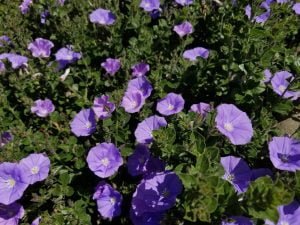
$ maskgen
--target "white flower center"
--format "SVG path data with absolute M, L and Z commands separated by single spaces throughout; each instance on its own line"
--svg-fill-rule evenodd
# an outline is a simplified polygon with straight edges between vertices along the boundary
M 113 206 L 116 202 L 116 198 L 115 197 L 111 197 L 110 200 L 110 202 Z
M 6 181 L 7 185 L 9 188 L 13 188 L 15 186 L 16 182 L 13 178 L 11 178 Z
M 168 106 L 168 110 L 173 110 L 174 109 L 174 105 L 170 104 Z
M 105 166 L 108 166 L 110 162 L 108 158 L 104 157 L 106 158 L 101 159 L 101 163 Z
M 233 131 L 233 125 L 231 123 L 227 122 L 224 124 L 224 128 L 228 131 L 230 132 Z
M 134 108 L 137 106 L 137 102 L 136 101 L 132 101 L 131 103 L 131 107 Z
M 39 168 L 37 166 L 33 166 L 35 167 L 31 168 L 31 173 L 33 174 L 37 174 L 39 172 Z
M 278 88 L 281 93 L 282 93 L 286 90 L 286 86 L 282 85 L 281 84 Z
M 278 225 L 290 225 L 288 222 L 284 221 L 283 221 Z
M 230 182 L 232 182 L 234 179 L 234 175 L 233 174 L 229 174 L 226 176 L 226 180 Z
M 86 122 L 85 126 L 86 124 L 86 128 L 91 128 L 92 125 L 91 122 L 87 121 L 89 122 Z

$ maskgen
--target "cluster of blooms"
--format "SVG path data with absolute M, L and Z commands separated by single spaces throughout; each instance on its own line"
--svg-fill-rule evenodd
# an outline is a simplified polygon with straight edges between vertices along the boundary
M 253 18 L 252 19 L 252 21 L 254 21 L 258 23 L 265 23 L 269 18 L 271 14 L 271 4 L 275 2 L 275 0 L 265 0 L 265 1 L 261 3 L 260 8 L 267 10 L 263 13 L 257 16 L 255 16 L 252 18 L 252 8 L 249 3 L 245 8 L 245 13 L 248 18 L 249 19 Z M 300 13 L 300 3 L 295 3 L 292 8 L 295 12 L 295 13 L 299 15 Z M 281 3 L 280 4 L 284 3 L 288 3 L 291 1 L 287 0 L 277 0 L 277 3 Z
M 37 182 L 45 180 L 48 176 L 50 168 L 50 161 L 46 154 L 40 153 L 34 153 L 24 158 L 18 163 L 3 162 L 0 165 L 0 224 L 18 224 L 19 219 L 23 218 L 24 210 L 22 206 L 15 201 L 19 200 L 22 197 L 24 192 L 28 186 Z

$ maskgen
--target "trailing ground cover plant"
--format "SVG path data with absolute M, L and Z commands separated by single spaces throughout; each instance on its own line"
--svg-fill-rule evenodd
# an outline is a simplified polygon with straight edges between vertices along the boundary
M 223 224 L 256 224 L 297 225 L 300 219 L 299 124 L 300 75 L 299 46 L 299 3 L 292 1 L 259 0 L 255 1 L 130 0 L 90 1 L 75 0 L 21 1 L 0 3 L 0 120 L 0 224 L 115 224 L 126 225 Z M 293 129 L 283 129 L 281 123 L 292 119 Z

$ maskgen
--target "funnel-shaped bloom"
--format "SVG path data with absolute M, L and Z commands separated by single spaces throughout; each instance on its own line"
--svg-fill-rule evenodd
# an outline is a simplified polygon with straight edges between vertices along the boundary
M 151 12 L 155 10 L 159 10 L 160 6 L 160 1 L 158 0 L 142 0 L 140 4 L 140 7 L 144 9 L 143 10 L 147 12 Z
M 149 64 L 144 63 L 142 62 L 143 63 L 138 63 L 134 65 L 131 67 L 132 71 L 132 76 L 134 77 L 138 77 L 145 76 L 148 71 L 149 73 L 150 68 Z
M 114 24 L 116 20 L 116 16 L 109 10 L 104 9 L 100 8 L 92 12 L 89 16 L 90 21 L 93 23 L 104 25 L 110 25 Z
M 186 21 L 178 25 L 174 26 L 173 31 L 174 31 L 181 37 L 185 36 L 186 35 L 193 33 L 193 27 L 191 23 Z
M 47 99 L 43 100 L 40 99 L 35 101 L 33 106 L 31 108 L 31 112 L 36 114 L 37 116 L 42 117 L 46 117 L 53 112 L 54 112 L 55 108 L 51 100 Z
M 0 204 L 0 224 L 3 225 L 17 225 L 19 224 L 19 220 L 23 217 L 25 212 L 23 206 L 18 203 L 14 202 L 13 204 L 7 205 Z
M 207 59 L 209 55 L 209 50 L 202 47 L 197 47 L 195 48 L 184 51 L 183 56 L 184 58 L 189 60 L 192 61 L 196 61 L 198 56 L 199 57 L 206 59 Z
M 96 129 L 96 123 L 95 114 L 93 110 L 91 109 L 83 109 L 75 116 L 70 125 L 71 125 L 71 130 L 77 137 L 82 136 L 88 136 L 92 134 Z
M 105 69 L 107 73 L 111 75 L 112 76 L 117 72 L 118 72 L 121 66 L 121 63 L 119 59 L 107 58 L 106 61 L 101 63 L 101 67 Z
M 190 111 L 200 114 L 202 117 L 206 117 L 207 113 L 209 113 L 211 110 L 211 106 L 209 104 L 202 102 L 201 102 L 197 104 L 193 104 L 190 109 Z
M 54 44 L 50 41 L 46 39 L 40 38 L 36 38 L 34 42 L 33 42 L 28 45 L 28 51 L 29 49 L 32 53 L 33 57 L 44 58 L 46 58 L 50 56 L 51 52 L 51 48 L 55 47 L 54 46 Z
M 115 104 L 109 101 L 109 96 L 103 95 L 101 97 L 95 98 L 94 102 L 93 107 L 92 107 L 95 113 L 99 120 L 100 119 L 106 119 L 110 117 L 111 117 L 112 113 L 115 109 Z
M 169 93 L 162 99 L 158 101 L 156 109 L 160 114 L 168 116 L 171 115 L 176 114 L 182 111 L 184 107 L 184 104 L 185 102 L 183 98 L 180 94 L 170 93 Z

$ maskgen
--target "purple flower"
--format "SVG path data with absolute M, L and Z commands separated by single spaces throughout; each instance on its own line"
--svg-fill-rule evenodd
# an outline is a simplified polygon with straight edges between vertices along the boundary
M 238 109 L 235 105 L 231 104 L 222 104 L 217 107 L 217 115 L 215 119 L 217 129 L 223 134 L 227 137 L 228 137 L 231 143 L 235 145 L 242 145 L 246 144 L 250 142 L 253 135 L 253 130 L 252 126 L 251 121 L 245 112 L 242 111 Z
M 46 23 L 47 18 L 50 14 L 51 13 L 47 10 L 43 11 L 40 15 L 41 19 L 41 23 L 44 24 Z
M 112 113 L 115 109 L 115 104 L 109 101 L 109 96 L 103 95 L 101 97 L 95 98 L 94 103 L 92 108 L 94 111 L 98 119 L 106 119 L 110 117 L 111 117 Z
M 176 201 L 176 197 L 181 193 L 182 189 L 182 184 L 178 176 L 174 172 L 168 171 L 164 171 L 166 172 L 154 173 L 150 174 L 144 177 L 140 184 L 137 186 L 136 190 L 133 195 L 132 202 L 132 208 L 136 216 L 141 216 L 145 213 L 152 212 L 163 212 L 173 207 Z
M 67 46 L 67 48 L 64 47 L 64 48 L 59 49 L 55 55 L 57 61 L 59 65 L 59 69 L 62 69 L 66 67 L 67 65 L 75 62 L 81 58 L 81 54 L 72 50 L 71 46 Z
M 1 59 L 7 58 L 8 60 L 11 64 L 13 69 L 24 68 L 22 67 L 27 67 L 28 58 L 24 56 L 19 55 L 12 53 L 6 53 L 8 54 L 3 54 L 1 55 Z
M 260 23 L 264 23 L 269 19 L 270 15 L 270 11 L 268 11 L 261 14 L 262 15 L 256 16 L 254 18 L 255 22 Z
M 190 109 L 190 111 L 200 114 L 202 117 L 206 117 L 207 113 L 209 113 L 211 110 L 211 106 L 209 104 L 202 102 L 201 102 L 197 104 L 193 104 Z
M 33 106 L 31 108 L 31 112 L 36 114 L 37 116 L 42 117 L 46 117 L 53 112 L 54 112 L 55 108 L 55 107 L 52 102 L 52 101 L 46 98 L 45 100 L 41 100 L 41 99 L 35 101 Z
M 101 67 L 105 69 L 108 74 L 113 75 L 120 69 L 121 65 L 121 63 L 119 59 L 107 58 L 106 61 L 101 63 Z
M 167 126 L 167 123 L 164 117 L 160 117 L 160 116 L 155 115 L 147 118 L 138 124 L 138 125 L 134 133 L 137 141 L 139 143 L 148 144 L 152 142 L 153 140 L 152 132 L 153 130 L 157 130 L 161 127 L 163 127 Z
M 94 23 L 104 25 L 110 25 L 114 24 L 116 20 L 116 16 L 109 10 L 101 9 L 103 8 L 98 8 L 89 15 L 89 18 L 92 23 Z
M 193 27 L 191 23 L 186 21 L 178 25 L 174 26 L 173 31 L 174 31 L 181 37 L 185 36 L 186 35 L 193 33 Z
M 4 72 L 6 70 L 5 65 L 0 59 L 0 73 Z
M 300 15 L 300 3 L 295 3 L 292 8 L 297 15 Z
M 282 170 L 293 171 L 300 170 L 300 141 L 298 140 L 286 137 L 273 137 L 272 141 L 268 143 L 269 149 L 270 159 L 272 162 L 275 168 Z
M 132 92 L 137 91 L 141 92 L 144 98 L 148 98 L 150 96 L 153 89 L 150 83 L 146 78 L 147 77 L 141 76 L 143 77 L 140 77 L 130 80 L 128 84 L 127 91 Z
M 88 165 L 91 171 L 92 171 L 98 176 L 102 178 L 106 178 L 111 176 L 116 173 L 119 167 L 123 164 L 123 160 L 120 153 L 119 149 L 115 147 L 115 145 L 111 143 L 106 143 L 104 142 L 92 148 L 89 152 L 87 158 Z
M 253 181 L 259 178 L 259 177 L 268 176 L 273 177 L 273 174 L 271 170 L 267 168 L 260 168 L 256 169 L 252 169 L 251 174 L 252 172 L 251 177 L 251 181 Z
M 62 6 L 64 5 L 65 1 L 66 0 L 57 0 L 57 3 Z
M 156 109 L 160 114 L 168 116 L 171 115 L 176 114 L 182 111 L 184 107 L 184 100 L 180 94 L 170 93 L 169 93 L 162 99 L 158 101 Z
M 147 146 L 143 144 L 138 144 L 140 145 L 137 145 L 133 154 L 128 157 L 127 163 L 128 171 L 131 176 L 136 176 L 144 174 L 146 174 L 154 172 L 159 172 L 164 171 L 165 167 L 164 163 L 160 160 L 151 156 L 149 150 Z
M 145 76 L 146 74 L 150 69 L 150 68 L 149 64 L 143 63 L 138 63 L 136 64 L 131 67 L 132 71 L 132 76 L 134 77 L 138 77 Z
M 289 98 L 292 100 L 297 100 L 300 96 L 300 91 L 291 91 L 287 90 L 288 87 L 290 83 L 288 80 L 289 79 L 292 81 L 294 78 L 294 76 L 290 73 L 286 71 L 281 71 L 275 73 L 271 80 L 271 82 L 273 89 L 276 93 L 284 98 Z
M 125 92 L 125 96 L 124 94 L 121 104 L 121 105 L 125 110 L 126 112 L 130 113 L 134 113 L 139 112 L 142 107 L 145 103 L 145 99 L 140 91 L 134 90 L 133 91 L 129 91 Z
M 16 163 L 14 163 L 4 162 L 0 164 L 0 203 L 7 205 L 8 205 L 14 202 L 22 197 L 23 193 L 29 185 L 23 181 L 22 178 L 22 174 L 23 172 Z
M 32 225 L 39 225 L 41 220 L 41 217 L 40 216 L 36 218 L 31 224 Z
M 23 0 L 22 4 L 18 7 L 20 8 L 22 14 L 24 14 L 28 13 L 30 5 L 34 2 L 31 0 Z
M 13 140 L 13 136 L 10 132 L 6 131 L 7 132 L 3 132 L 0 136 L 0 148 L 5 146 L 7 144 Z
M 201 57 L 205 59 L 207 59 L 209 55 L 209 50 L 201 47 L 198 47 L 184 51 L 183 56 L 184 58 L 189 60 L 192 61 L 196 61 L 197 59 L 197 57 Z
M 2 36 L 0 36 L 0 47 L 2 47 L 6 45 L 11 43 L 11 40 L 8 36 L 4 35 Z
M 0 224 L 3 225 L 17 225 L 19 224 L 19 220 L 23 217 L 25 212 L 23 206 L 18 203 L 14 202 L 13 204 L 7 205 L 0 204 Z
M 225 157 L 221 157 L 221 163 L 224 169 L 225 173 L 222 178 L 226 180 L 232 184 L 234 188 L 238 193 L 238 194 L 242 193 L 246 191 L 249 185 L 251 177 L 251 170 L 246 162 L 242 159 L 237 157 L 232 156 L 229 156 Z
M 176 3 L 182 6 L 187 6 L 193 3 L 193 0 L 175 0 Z
M 277 208 L 279 213 L 279 219 L 277 223 L 277 225 L 297 225 L 299 224 L 300 216 L 300 207 L 299 203 L 295 200 L 294 201 L 287 205 L 282 205 Z M 276 224 L 268 220 L 266 220 L 265 223 L 267 225 L 274 225 Z
M 157 19 L 160 15 L 161 13 L 161 9 L 157 9 L 153 10 L 151 13 L 150 11 L 150 17 L 153 19 Z
M 250 5 L 248 4 L 245 8 L 245 15 L 249 18 L 247 19 L 251 19 L 251 16 L 252 12 L 251 14 L 252 9 Z
M 160 1 L 158 0 L 142 0 L 139 6 L 142 8 L 143 8 L 143 10 L 147 12 L 151 12 L 155 10 L 159 10 L 160 6 Z
M 269 69 L 265 69 L 264 72 L 264 78 L 263 82 L 266 83 L 270 82 L 271 78 L 272 78 L 272 74 L 270 70 Z
M 35 153 L 31 154 L 25 158 L 24 158 L 20 161 L 19 166 L 22 171 L 22 181 L 23 181 L 28 184 L 33 184 L 39 181 L 45 180 L 48 176 L 50 168 L 50 161 L 46 154 L 38 153 L 40 154 Z
M 279 3 L 281 4 L 289 2 L 289 0 L 276 0 L 278 4 Z
M 120 215 L 121 213 L 122 195 L 108 184 L 103 181 L 102 181 L 97 185 L 96 190 L 93 196 L 93 200 L 97 201 L 98 212 L 100 213 L 102 217 L 107 218 L 111 220 L 112 218 Z
M 151 212 L 144 213 L 140 216 L 138 216 L 135 214 L 133 209 L 131 207 L 130 212 L 130 218 L 133 224 L 134 225 L 158 225 L 162 224 L 160 222 L 163 218 L 164 217 L 164 213 L 160 212 L 156 213 L 158 212 L 151 213 Z
M 82 136 L 88 136 L 92 134 L 96 129 L 96 123 L 95 114 L 93 110 L 91 109 L 82 109 L 74 118 L 71 123 L 71 130 L 77 137 Z
M 249 218 L 241 216 L 233 216 L 231 217 L 225 221 L 224 222 L 223 220 L 221 225 L 253 225 L 253 223 Z

